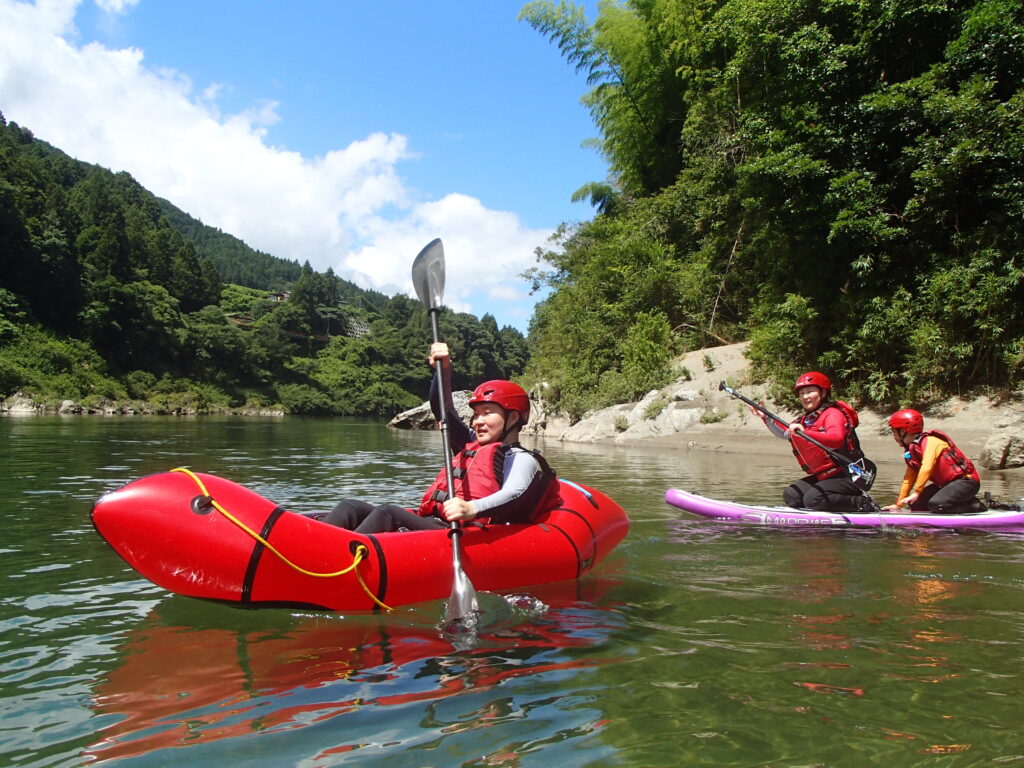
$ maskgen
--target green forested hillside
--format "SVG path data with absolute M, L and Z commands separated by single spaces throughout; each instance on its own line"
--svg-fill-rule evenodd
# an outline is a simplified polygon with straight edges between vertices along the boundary
M 424 355 L 431 334 L 427 315 L 417 300 L 362 291 L 351 283 L 247 248 L 233 237 L 206 228 L 146 191 L 129 176 L 77 161 L 0 117 L 0 398 L 20 391 L 46 404 L 71 399 L 87 407 L 116 406 L 160 412 L 197 412 L 282 407 L 290 413 L 389 414 L 422 401 L 430 383 Z M 499 329 L 493 317 L 443 312 L 440 329 L 460 361 L 453 384 L 463 388 L 482 379 L 517 376 L 524 368 L 527 356 L 524 336 L 511 326 Z M 280 287 L 287 295 L 267 293 Z
M 301 266 L 298 262 L 285 260 L 253 249 L 237 238 L 218 229 L 204 225 L 166 200 L 156 198 L 162 213 L 173 228 L 195 247 L 197 254 L 211 262 L 224 282 L 271 291 L 280 291 L 299 278 Z
M 571 413 L 635 396 L 665 380 L 671 352 L 748 338 L 756 372 L 787 385 L 799 369 L 820 368 L 836 378 L 845 396 L 890 404 L 983 387 L 1020 389 L 1024 335 L 1024 6 L 1017 0 L 650 0 L 603 3 L 593 25 L 573 3 L 538 0 L 525 6 L 520 17 L 558 45 L 568 62 L 587 75 L 592 88 L 584 99 L 600 132 L 595 144 L 609 161 L 612 178 L 585 186 L 577 194 L 597 206 L 594 219 L 562 229 L 534 280 L 554 290 L 536 312 L 530 334 L 537 341 L 528 376 L 551 382 L 561 405 Z
M 241 240 L 216 228 L 205 225 L 162 198 L 156 198 L 161 210 L 171 226 L 193 245 L 199 258 L 208 260 L 215 268 L 222 282 L 279 293 L 298 281 L 304 268 L 296 261 L 291 261 L 252 249 Z M 374 307 L 379 309 L 387 303 L 389 297 L 377 291 L 360 288 L 352 282 L 338 278 L 335 282 L 337 297 L 341 303 L 359 307 Z

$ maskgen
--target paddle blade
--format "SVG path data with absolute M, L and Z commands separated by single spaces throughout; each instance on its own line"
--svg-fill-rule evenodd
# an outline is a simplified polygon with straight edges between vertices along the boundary
M 475 615 L 479 610 L 478 598 L 474 587 L 462 569 L 460 564 L 456 563 L 452 593 L 446 605 L 444 620 L 446 625 L 456 621 L 463 621 Z
M 861 458 L 856 461 L 848 465 L 851 482 L 856 486 L 864 491 L 870 490 L 874 482 L 877 470 L 876 464 L 865 458 Z
M 428 310 L 441 308 L 442 303 L 445 279 L 444 251 L 442 242 L 440 238 L 436 238 L 420 251 L 412 265 L 412 280 L 418 297 Z

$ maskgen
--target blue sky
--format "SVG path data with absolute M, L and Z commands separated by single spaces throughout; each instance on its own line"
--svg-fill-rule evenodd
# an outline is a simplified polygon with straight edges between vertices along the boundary
M 595 151 L 580 144 L 597 133 L 580 98 L 589 88 L 553 44 L 516 17 L 525 2 L 502 0 L 455 1 L 257 0 L 0 0 L 0 112 L 76 158 L 130 173 L 145 186 L 205 222 L 241 238 L 255 248 L 311 265 L 387 293 L 411 290 L 407 272 L 419 248 L 438 235 L 444 240 L 447 264 L 446 303 L 458 310 L 494 314 L 499 323 L 526 329 L 535 299 L 518 275 L 536 262 L 533 253 L 560 223 L 591 218 L 590 206 L 569 199 L 582 184 L 606 178 L 606 165 Z

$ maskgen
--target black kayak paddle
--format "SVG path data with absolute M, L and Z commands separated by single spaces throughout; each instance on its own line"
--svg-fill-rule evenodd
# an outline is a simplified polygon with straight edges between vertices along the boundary
M 802 431 L 791 432 L 824 450 L 839 465 L 845 467 L 850 476 L 851 482 L 864 492 L 869 491 L 876 477 L 877 467 L 872 461 L 862 456 L 855 459 L 841 452 L 828 447 Z M 778 423 L 782 425 L 788 425 L 787 421 L 769 411 L 761 405 L 746 397 L 727 385 L 723 380 L 719 385 L 719 389 L 744 402 Z
M 436 238 L 421 250 L 412 264 L 412 278 L 417 295 L 428 311 L 434 343 L 440 341 L 438 317 L 442 305 L 445 277 L 444 249 L 440 238 Z M 452 591 L 446 606 L 444 619 L 446 624 L 467 618 L 479 611 L 479 607 L 476 591 L 462 568 L 459 540 L 463 531 L 456 520 L 449 524 L 449 536 L 451 540 L 454 578 Z M 442 409 L 442 413 L 439 424 L 443 442 L 444 466 L 449 494 L 454 487 L 453 463 L 447 421 L 447 414 L 443 412 L 447 401 L 442 365 L 438 363 L 435 367 L 436 385 Z

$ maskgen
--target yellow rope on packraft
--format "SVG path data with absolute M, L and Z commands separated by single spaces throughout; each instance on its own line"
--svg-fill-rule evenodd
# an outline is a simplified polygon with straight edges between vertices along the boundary
M 213 507 L 228 520 L 265 547 L 287 566 L 307 576 L 318 578 L 331 578 L 340 576 L 353 571 L 362 589 L 375 604 L 388 611 L 393 609 L 378 599 L 366 585 L 358 569 L 358 565 L 369 552 L 363 544 L 358 545 L 353 555 L 353 561 L 347 568 L 331 573 L 324 573 L 311 571 L 299 566 L 278 550 L 268 541 L 229 512 L 210 495 L 201 479 L 192 471 L 184 467 L 179 467 L 171 470 L 173 472 L 180 472 L 190 477 L 197 485 L 203 495 L 208 499 Z

